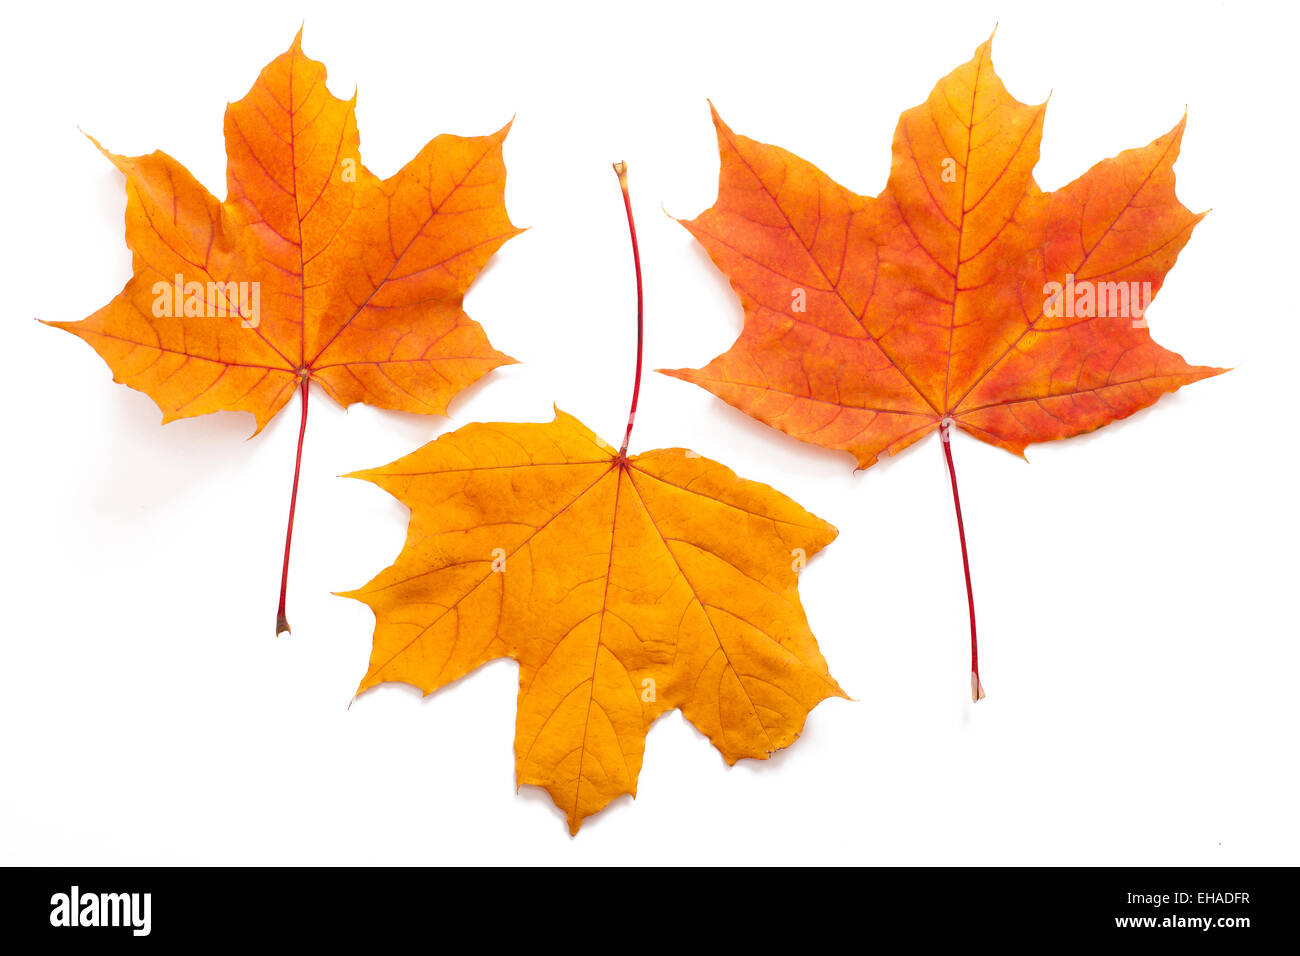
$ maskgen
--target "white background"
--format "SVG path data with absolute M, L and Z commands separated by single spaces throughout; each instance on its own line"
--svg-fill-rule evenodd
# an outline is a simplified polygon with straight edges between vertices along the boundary
M 637 4 L 257 3 L 9 5 L 0 34 L 0 85 L 6 96 L 0 201 L 4 439 L 0 662 L 0 861 L 11 863 L 844 863 L 1297 864 L 1296 438 L 1291 400 L 1297 346 L 1294 8 L 1279 4 L 1095 4 L 931 3 Z M 1031 104 L 1050 96 L 1037 182 L 1056 189 L 1099 160 L 1162 135 L 1189 109 L 1177 191 L 1192 210 L 1210 208 L 1148 315 L 1156 339 L 1196 363 L 1236 367 L 1093 435 L 1029 449 L 1030 464 L 959 434 L 954 442 L 973 560 L 987 701 L 969 703 L 965 594 L 948 482 L 936 436 L 857 476 L 849 456 L 801 444 L 753 422 L 701 389 L 648 372 L 632 450 L 684 445 L 778 488 L 839 527 L 842 536 L 804 572 L 802 598 L 831 670 L 856 701 L 826 701 L 790 751 L 732 768 L 675 712 L 650 731 L 637 801 L 620 799 L 572 839 L 546 795 L 513 786 L 514 663 L 497 661 L 431 697 L 391 684 L 351 700 L 368 658 L 371 611 L 330 593 L 362 585 L 401 549 L 407 512 L 375 487 L 334 476 L 394 459 L 444 431 L 475 420 L 549 421 L 553 401 L 617 444 L 625 420 L 634 356 L 634 294 L 623 212 L 610 161 L 628 160 L 647 281 L 647 368 L 700 365 L 728 346 L 742 325 L 739 302 L 688 233 L 663 212 L 690 218 L 714 201 L 718 161 L 706 96 L 736 131 L 795 151 L 859 194 L 883 188 L 895 120 L 986 38 L 997 22 L 994 63 L 1013 95 Z M 358 98 L 363 161 L 388 176 L 437 132 L 488 133 L 518 115 L 506 147 L 509 213 L 530 231 L 504 246 L 469 294 L 466 308 L 520 365 L 498 371 L 453 403 L 450 421 L 312 401 L 290 588 L 291 637 L 272 636 L 297 416 L 296 401 L 253 441 L 251 417 L 227 412 L 166 426 L 149 398 L 119 385 L 88 346 L 33 319 L 80 319 L 108 301 L 130 276 L 121 178 L 77 129 L 126 154 L 165 149 L 224 196 L 223 111 L 290 42 L 305 16 L 304 51 L 327 64 L 334 93 Z

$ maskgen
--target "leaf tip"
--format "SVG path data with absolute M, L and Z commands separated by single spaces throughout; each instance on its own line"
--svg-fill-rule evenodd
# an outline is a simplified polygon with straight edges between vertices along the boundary
M 716 107 L 711 100 L 708 100 L 711 116 L 720 139 L 725 135 L 731 134 L 731 129 L 721 117 Z
M 996 22 L 990 34 L 976 49 L 974 55 L 977 59 L 981 57 L 988 58 L 991 62 L 991 48 L 1000 23 Z
M 89 140 L 102 152 L 106 152 L 106 151 L 100 142 L 91 134 L 87 132 L 78 125 L 77 130 Z
M 686 368 L 680 368 L 678 369 L 655 369 L 654 371 L 659 374 L 663 374 L 667 376 L 690 382 L 694 382 L 693 374 L 698 370 Z
M 116 167 L 124 173 L 127 172 L 128 161 L 126 157 L 113 153 L 101 144 L 98 139 L 78 126 L 78 129 L 95 147 L 98 151 Z
M 1183 113 L 1180 118 L 1170 129 L 1166 134 L 1156 140 L 1156 144 L 1165 139 L 1170 140 L 1170 166 L 1176 160 L 1181 150 L 1182 139 L 1185 131 L 1187 119 L 1187 109 L 1185 104 Z

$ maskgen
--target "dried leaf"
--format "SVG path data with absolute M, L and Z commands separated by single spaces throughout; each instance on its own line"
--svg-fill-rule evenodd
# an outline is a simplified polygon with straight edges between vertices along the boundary
M 731 349 L 702 368 L 665 373 L 701 385 L 748 414 L 799 439 L 854 454 L 862 468 L 919 440 L 945 422 L 1018 455 L 1031 443 L 1070 437 L 1128 416 L 1181 386 L 1224 371 L 1191 364 L 1153 342 L 1139 307 L 1108 308 L 1122 297 L 1149 303 L 1202 215 L 1189 212 L 1174 195 L 1174 167 L 1184 122 L 1146 146 L 1103 161 L 1065 188 L 1046 194 L 1033 181 L 1045 106 L 1026 106 L 1009 96 L 990 64 L 990 41 L 937 85 L 926 103 L 903 113 L 895 133 L 890 181 L 878 198 L 857 196 L 796 155 L 734 134 L 714 111 L 722 162 L 718 203 L 686 225 L 730 279 L 745 306 L 745 329 Z M 1088 315 L 1081 299 L 1087 289 L 1107 303 L 1108 315 Z M 1050 301 L 1053 281 L 1077 294 Z
M 394 564 L 361 589 L 348 594 L 373 608 L 377 621 L 369 668 L 359 691 L 385 681 L 403 681 L 430 693 L 494 658 L 511 657 L 521 664 L 515 749 L 518 783 L 544 787 L 567 816 L 571 831 L 617 796 L 636 792 L 646 731 L 659 715 L 676 707 L 710 739 L 730 764 L 743 757 L 764 758 L 797 739 L 809 711 L 824 698 L 844 695 L 830 675 L 806 620 L 797 592 L 798 569 L 837 535 L 835 529 L 766 485 L 741 479 L 724 466 L 678 448 L 623 457 L 574 418 L 558 411 L 550 424 L 470 424 L 383 468 L 356 473 L 388 491 L 412 510 L 406 545 Z
M 219 203 L 180 163 L 162 152 L 131 158 L 103 152 L 127 177 L 126 240 L 133 253 L 133 275 L 118 297 L 82 322 L 49 322 L 82 338 L 102 356 L 117 381 L 148 394 L 163 411 L 163 422 L 223 410 L 250 412 L 259 432 L 301 387 L 305 427 L 307 388 L 313 381 L 344 406 L 357 402 L 410 412 L 444 414 L 450 398 L 494 368 L 514 361 L 491 347 L 480 326 L 462 310 L 463 294 L 494 251 L 519 231 L 505 213 L 502 144 L 509 127 L 483 137 L 437 136 L 397 174 L 383 181 L 361 165 L 354 103 L 329 94 L 324 65 L 303 55 L 300 32 L 289 50 L 266 67 L 246 97 L 228 107 L 225 118 L 228 199 Z M 285 630 L 282 601 L 278 630 Z
M 701 369 L 676 369 L 665 373 L 698 384 L 746 413 L 798 439 L 853 453 L 862 469 L 940 429 L 950 472 L 970 608 L 972 700 L 985 697 L 979 675 L 973 590 L 949 437 L 953 427 L 1021 456 L 1029 443 L 1071 437 L 1128 416 L 1181 387 L 1225 370 L 1190 364 L 1152 340 L 1143 316 L 1202 214 L 1192 214 L 1175 196 L 1173 168 L 1185 123 L 1146 146 L 1098 163 L 1073 183 L 1047 194 L 1033 181 L 1046 105 L 1025 106 L 1010 96 L 991 67 L 989 40 L 963 65 L 941 80 L 925 103 L 903 113 L 895 133 L 889 182 L 878 198 L 859 197 L 810 164 L 785 150 L 735 135 L 713 111 L 722 158 L 717 203 L 686 225 L 742 297 L 745 329 L 730 349 Z

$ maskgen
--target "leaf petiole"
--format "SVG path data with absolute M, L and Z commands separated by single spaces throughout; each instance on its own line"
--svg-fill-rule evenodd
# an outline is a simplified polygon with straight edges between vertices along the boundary
M 952 419 L 945 417 L 940 426 L 940 436 L 950 478 L 961 548 L 967 593 L 970 622 L 971 644 L 971 692 L 973 701 L 977 702 L 986 696 L 979 676 L 976 619 L 970 568 L 964 526 L 950 439 L 951 435 Z
M 637 357 L 633 392 L 625 436 L 619 454 L 620 461 L 625 459 L 637 410 L 642 373 L 643 347 L 643 285 L 638 243 L 628 187 L 626 162 L 613 163 L 613 168 L 618 177 L 626 211 L 634 261 L 637 292 Z
M 287 526 L 276 626 L 276 635 L 291 631 L 286 615 L 287 579 L 294 522 L 304 439 L 308 412 L 309 378 L 305 371 L 302 375 L 300 388 L 301 406 L 301 420 L 298 438 L 294 473 Z

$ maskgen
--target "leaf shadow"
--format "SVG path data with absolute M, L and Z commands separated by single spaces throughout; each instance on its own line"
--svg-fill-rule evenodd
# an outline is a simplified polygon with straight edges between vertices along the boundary
M 1091 431 L 1063 439 L 1035 443 L 1026 447 L 1024 460 L 1032 464 L 1038 455 L 1046 457 L 1067 452 L 1071 448 L 1084 448 L 1109 434 L 1113 435 L 1130 428 L 1154 427 L 1154 423 L 1146 420 L 1178 408 L 1197 399 L 1184 393 L 1187 386 L 1183 388 L 1164 395 L 1152 404 L 1135 412 L 1128 417 L 1117 419 Z M 1192 386 L 1200 386 L 1215 381 L 1220 377 L 1192 383 Z M 1190 413 L 1184 411 L 1176 413 L 1181 417 L 1187 417 Z
M 404 437 L 410 446 L 402 454 L 410 453 L 447 433 L 469 422 L 457 421 L 464 406 L 473 402 L 484 390 L 498 383 L 498 377 L 507 374 L 511 366 L 503 366 L 489 372 L 456 394 L 449 404 L 447 414 L 425 414 L 392 409 L 374 409 Z M 357 468 L 375 467 L 380 463 L 366 462 Z M 346 414 L 351 409 L 343 409 Z
M 93 491 L 90 499 L 98 509 L 117 510 L 127 503 L 151 507 L 197 495 L 205 488 L 244 467 L 255 423 L 248 413 L 216 412 L 190 419 L 181 419 L 162 425 L 160 411 L 148 396 L 133 391 L 126 401 L 115 387 L 112 400 L 101 403 L 95 427 L 100 437 L 86 452 L 87 483 Z M 277 422 L 272 421 L 258 438 L 274 443 Z
M 751 417 L 746 413 L 720 399 L 711 396 L 714 409 L 712 414 L 721 420 L 727 429 L 740 431 L 763 448 L 765 456 L 780 462 L 792 458 L 811 465 L 808 472 L 830 474 L 851 472 L 856 480 L 869 473 L 884 474 L 893 464 L 894 456 L 882 454 L 876 463 L 864 469 L 857 467 L 857 459 L 850 451 L 828 448 L 796 438 L 776 428 Z M 684 386 L 697 387 L 684 382 Z

